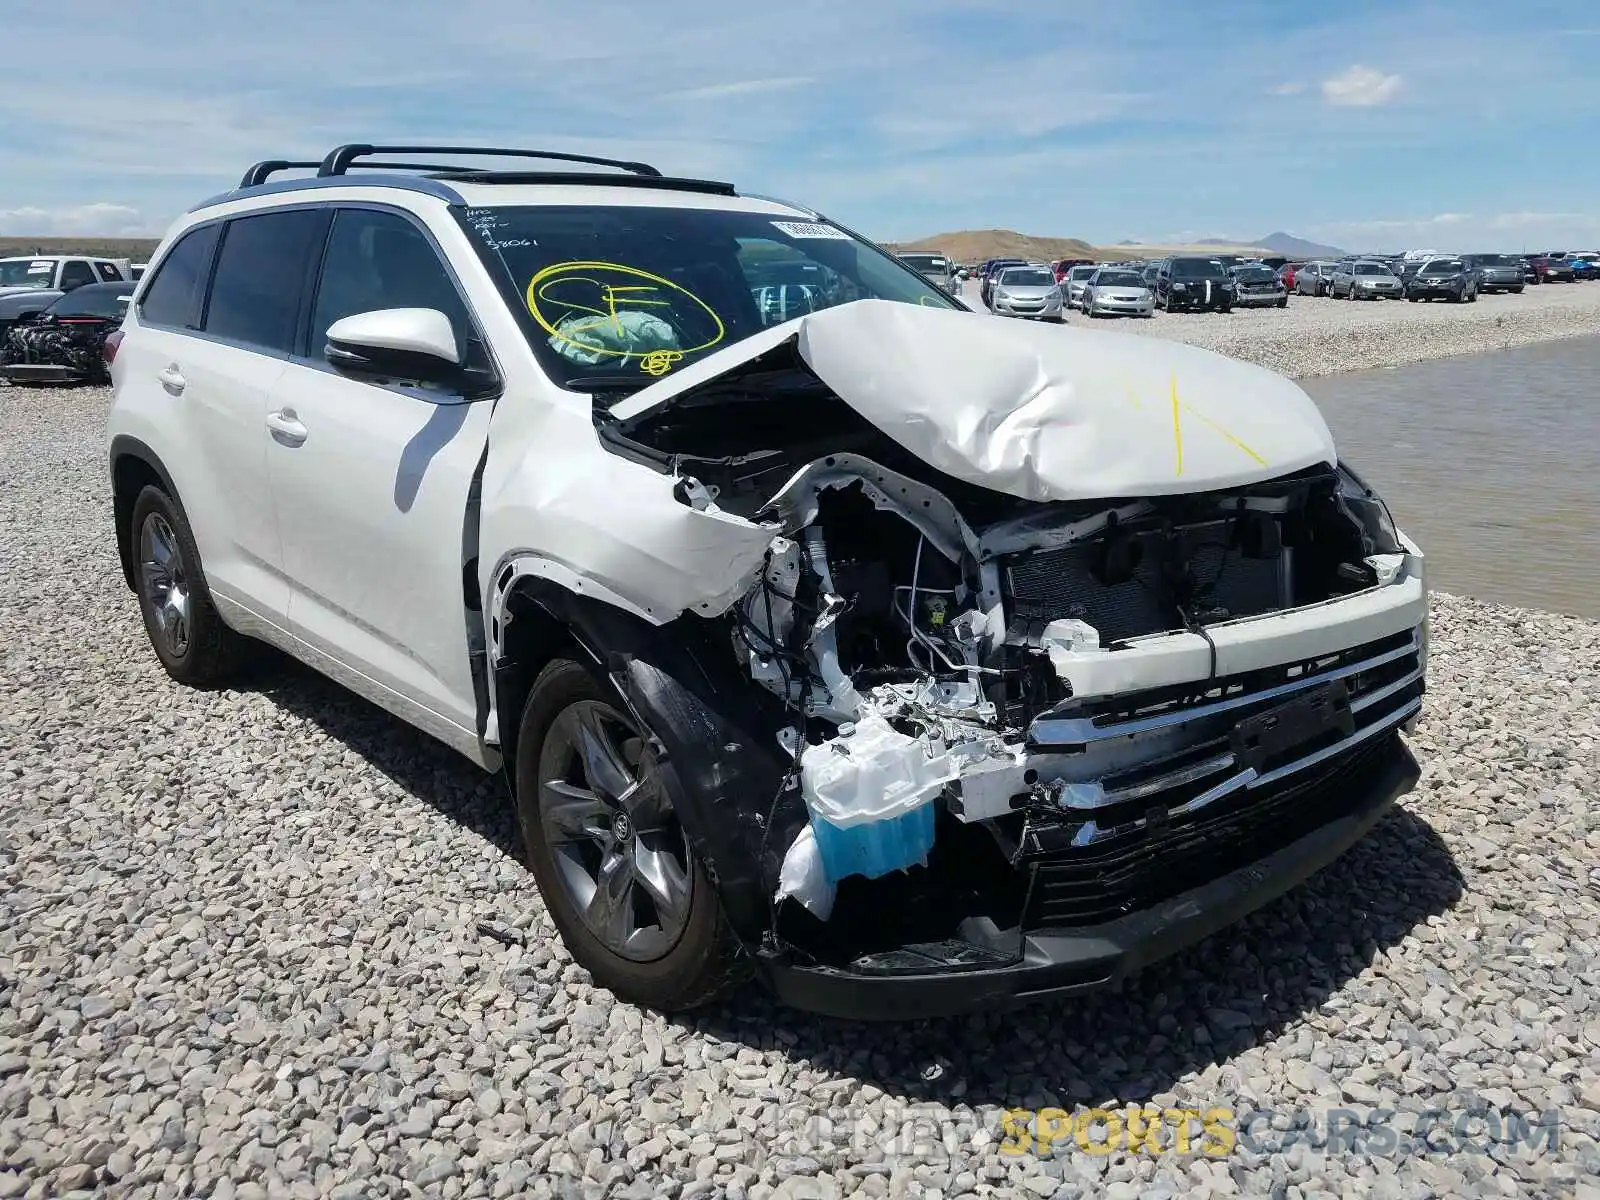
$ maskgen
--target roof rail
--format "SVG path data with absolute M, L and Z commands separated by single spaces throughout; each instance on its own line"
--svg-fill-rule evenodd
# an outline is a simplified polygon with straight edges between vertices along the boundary
M 267 181 L 272 175 L 284 170 L 297 169 L 316 169 L 320 164 L 316 162 L 281 160 L 266 160 L 254 164 L 246 172 L 239 185 L 241 189 L 257 186 Z
M 350 167 L 365 165 L 356 161 L 374 154 L 440 154 L 540 159 L 613 167 L 631 174 L 660 178 L 662 174 L 657 168 L 645 163 L 558 152 L 496 147 L 472 147 L 429 145 L 398 146 L 391 145 L 349 144 L 334 148 L 317 168 L 320 177 L 344 175 Z M 452 172 L 472 169 L 443 167 L 430 169 Z

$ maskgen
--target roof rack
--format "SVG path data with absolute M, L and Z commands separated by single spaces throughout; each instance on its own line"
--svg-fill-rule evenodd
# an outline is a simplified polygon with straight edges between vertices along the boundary
M 633 175 L 661 178 L 662 174 L 657 168 L 645 163 L 559 152 L 497 147 L 474 147 L 427 145 L 396 146 L 390 145 L 348 144 L 336 148 L 325 157 L 318 169 L 319 177 L 344 175 L 350 167 L 367 165 L 356 161 L 374 154 L 436 154 L 538 159 L 613 167 Z M 427 169 L 453 173 L 472 170 L 456 166 L 435 166 L 412 169 Z
M 280 171 L 294 169 L 316 169 L 320 164 L 316 162 L 281 160 L 266 160 L 254 164 L 246 171 L 239 185 L 240 189 L 257 186 L 265 182 L 274 174 Z

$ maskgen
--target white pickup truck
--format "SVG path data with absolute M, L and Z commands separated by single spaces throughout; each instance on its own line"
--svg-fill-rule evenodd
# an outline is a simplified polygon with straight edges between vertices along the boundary
M 130 260 L 83 256 L 52 255 L 0 258 L 0 296 L 29 291 L 50 290 L 64 293 L 89 283 L 127 281 L 134 278 Z

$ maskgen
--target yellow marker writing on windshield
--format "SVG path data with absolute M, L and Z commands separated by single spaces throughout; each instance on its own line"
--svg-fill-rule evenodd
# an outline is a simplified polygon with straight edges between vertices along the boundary
M 551 264 L 533 275 L 524 295 L 531 316 L 552 339 L 595 354 L 625 358 L 656 354 L 645 368 L 648 373 L 665 373 L 677 360 L 720 343 L 727 331 L 716 311 L 694 294 L 671 280 L 636 267 L 597 260 L 577 260 Z M 626 336 L 622 316 L 636 310 L 650 310 L 680 338 L 695 343 L 668 350 L 658 346 L 641 349 L 600 340 L 598 331 L 606 327 L 618 340 Z

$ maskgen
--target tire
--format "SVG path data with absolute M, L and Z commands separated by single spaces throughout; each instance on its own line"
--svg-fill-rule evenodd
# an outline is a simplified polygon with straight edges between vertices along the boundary
M 661 772 L 647 742 L 610 685 L 577 662 L 556 659 L 537 676 L 522 714 L 516 752 L 516 806 L 528 864 L 568 953 L 601 985 L 626 1002 L 670 1013 L 711 1002 L 745 979 L 749 964 L 724 914 L 713 884 L 691 849 L 671 803 L 671 771 Z M 584 908 L 577 894 L 586 880 L 598 900 L 603 865 L 621 862 L 609 875 L 623 889 L 623 904 Z M 604 797 L 618 788 L 590 779 L 585 762 L 606 762 L 628 784 L 645 781 L 647 788 L 622 789 L 632 798 L 625 804 Z M 562 798 L 573 822 L 603 833 L 561 837 L 548 801 Z M 657 895 L 673 897 L 672 907 L 657 904 Z M 637 901 L 642 897 L 649 911 L 641 917 Z M 596 922 L 611 925 L 610 931 L 596 930 Z M 655 926 L 635 925 L 653 916 Z M 547 785 L 558 784 L 569 790 L 557 792 Z
M 1281 309 L 1286 309 L 1288 305 L 1288 300 L 1286 296 L 1285 298 L 1279 300 L 1276 306 Z
M 1419 297 L 1413 296 L 1406 297 L 1409 301 L 1414 303 L 1419 301 Z
M 1524 286 L 1515 286 L 1509 289 L 1514 294 L 1521 294 L 1524 290 Z
M 151 646 L 169 676 L 179 683 L 198 688 L 216 687 L 230 679 L 247 656 L 250 641 L 224 624 L 209 595 L 191 528 L 173 499 L 157 487 L 147 486 L 137 495 L 130 521 L 130 542 L 136 561 L 135 579 L 140 610 Z

